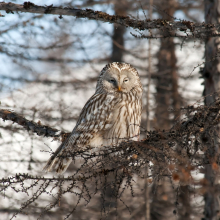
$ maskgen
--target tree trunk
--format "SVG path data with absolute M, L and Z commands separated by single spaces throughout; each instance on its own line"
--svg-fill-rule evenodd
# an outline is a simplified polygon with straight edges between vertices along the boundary
M 124 39 L 125 27 L 117 24 L 114 24 L 114 30 L 112 38 L 112 53 L 110 58 L 110 62 L 122 62 L 123 58 L 124 46 Z M 114 6 L 115 14 L 115 15 L 126 16 L 127 13 L 126 13 L 128 5 L 125 3 L 128 1 L 122 1 L 124 2 L 117 1 Z
M 203 134 L 208 138 L 204 144 L 208 147 L 205 153 L 206 161 L 208 163 L 205 167 L 205 178 L 207 182 L 206 191 L 204 198 L 205 202 L 204 213 L 204 220 L 214 220 L 219 219 L 217 215 L 219 211 L 218 197 L 220 196 L 215 191 L 215 185 L 217 181 L 216 169 L 213 169 L 212 165 L 216 163 L 217 155 L 219 150 L 218 147 L 218 141 L 217 134 L 219 134 L 219 127 L 213 130 L 214 138 L 210 137 L 208 131 Z M 204 101 L 207 106 L 211 105 L 219 97 L 220 81 L 220 58 L 214 58 L 218 52 L 220 48 L 220 37 L 207 37 L 205 44 L 205 66 L 202 73 L 204 80 L 204 90 L 203 94 L 205 98 Z M 220 23 L 220 0 L 205 0 L 205 22 L 215 24 Z M 212 32 L 218 33 L 216 30 Z
M 181 99 L 180 95 L 178 91 L 178 79 L 177 58 L 175 52 L 175 45 L 174 38 L 169 38 L 161 39 L 161 43 L 160 48 L 158 54 L 158 71 L 160 74 L 156 80 L 156 105 L 155 116 L 156 128 L 161 129 L 169 129 L 173 123 L 176 117 L 180 116 Z M 175 199 L 172 193 L 170 182 L 168 179 L 164 179 L 159 186 L 152 188 L 157 188 L 157 193 L 153 195 L 153 200 L 151 206 L 151 219 L 164 219 L 177 218 L 173 215 L 174 205 Z M 190 197 L 188 189 L 188 186 L 181 186 L 178 200 L 180 204 L 177 207 L 178 219 L 183 220 L 190 219 Z M 159 8 L 162 9 L 160 13 L 162 18 L 166 20 L 172 20 L 175 10 L 176 0 L 171 0 L 165 1 L 160 2 Z M 166 35 L 168 36 L 171 34 L 167 31 Z M 169 111 L 169 108 L 174 109 L 174 111 Z
M 161 75 L 157 77 L 156 82 L 156 88 L 157 92 L 156 97 L 156 103 L 157 103 L 155 115 L 156 127 L 164 129 L 169 129 L 172 124 L 171 116 L 174 114 L 175 117 L 180 115 L 180 96 L 178 90 L 178 80 L 177 65 L 176 67 L 177 60 L 175 52 L 175 44 L 173 38 L 167 38 L 165 39 L 161 39 L 161 43 L 160 48 L 158 54 L 158 71 Z M 164 20 L 172 20 L 175 10 L 176 0 L 163 0 L 159 6 L 161 10 L 160 14 Z M 175 109 L 174 113 L 168 110 L 169 106 Z M 169 36 L 169 31 L 165 35 Z

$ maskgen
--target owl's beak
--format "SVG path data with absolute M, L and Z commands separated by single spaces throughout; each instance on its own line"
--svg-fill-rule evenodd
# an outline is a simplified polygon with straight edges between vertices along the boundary
M 118 87 L 118 91 L 120 92 L 121 91 L 121 87 L 119 85 Z

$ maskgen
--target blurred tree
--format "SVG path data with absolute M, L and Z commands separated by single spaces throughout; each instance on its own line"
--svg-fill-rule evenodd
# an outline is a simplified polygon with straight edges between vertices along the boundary
M 183 177 L 184 186 L 177 186 L 181 175 L 187 176 L 191 171 L 187 170 L 189 164 L 196 167 L 196 171 L 201 174 L 200 168 L 203 164 L 201 155 L 197 154 L 198 149 L 203 152 L 202 147 L 198 144 L 200 131 L 197 127 L 196 112 L 202 113 L 199 121 L 202 125 L 211 126 L 215 121 L 205 117 L 205 112 L 211 113 L 207 110 L 187 108 L 186 122 L 176 123 L 175 119 L 180 119 L 180 106 L 187 104 L 186 94 L 180 91 L 196 93 L 194 89 L 188 85 L 184 86 L 186 80 L 195 82 L 197 75 L 193 75 L 194 79 L 184 75 L 183 72 L 189 73 L 201 59 L 202 43 L 196 47 L 190 36 L 203 40 L 197 33 L 204 33 L 204 27 L 199 23 L 194 27 L 191 21 L 200 23 L 202 1 L 180 1 L 175 0 L 163 1 L 154 1 L 154 17 L 163 19 L 148 20 L 149 1 L 87 1 L 62 1 L 63 11 L 65 7 L 91 8 L 77 13 L 84 13 L 85 17 L 97 15 L 96 10 L 102 11 L 92 20 L 82 20 L 62 15 L 49 15 L 54 6 L 42 6 L 47 13 L 40 15 L 23 13 L 7 14 L 1 18 L 4 22 L 0 29 L 0 60 L 2 68 L 0 73 L 1 83 L 2 108 L 12 108 L 29 119 L 38 122 L 38 125 L 46 124 L 65 132 L 70 132 L 78 116 L 79 111 L 89 97 L 94 91 L 95 83 L 100 70 L 108 62 L 118 61 L 128 62 L 137 67 L 141 75 L 144 89 L 148 83 L 146 79 L 147 66 L 146 61 L 148 57 L 146 40 L 137 38 L 128 33 L 141 33 L 142 18 L 148 25 L 157 26 L 159 31 L 152 29 L 152 74 L 155 84 L 150 87 L 155 99 L 150 96 L 150 107 L 151 129 L 156 128 L 153 132 L 149 132 L 145 141 L 135 145 L 121 147 L 120 150 L 110 148 L 114 157 L 104 150 L 96 163 L 85 154 L 78 152 L 81 159 L 72 164 L 65 177 L 54 177 L 40 172 L 42 165 L 52 151 L 58 144 L 45 137 L 38 137 L 31 133 L 25 133 L 20 126 L 7 122 L 1 123 L 1 176 L 6 178 L 1 178 L 2 195 L 5 202 L 0 204 L 0 210 L 8 219 L 20 212 L 24 216 L 28 213 L 28 218 L 33 219 L 40 215 L 44 219 L 61 219 L 70 214 L 69 219 L 99 219 L 103 218 L 134 219 L 145 219 L 144 182 L 143 170 L 147 166 L 149 171 L 146 179 L 152 189 L 150 194 L 151 208 L 151 219 L 174 219 L 176 212 L 179 219 L 200 219 L 202 210 L 194 211 L 200 196 L 199 192 L 195 192 L 195 199 L 190 198 L 193 184 L 202 188 L 202 183 L 187 181 Z M 28 202 L 23 205 L 25 211 L 18 209 L 23 200 Z M 108 172 L 109 164 L 114 165 L 114 172 Z M 108 14 L 114 14 L 118 15 L 117 23 L 113 18 Z M 103 15 L 108 18 L 105 23 L 100 21 Z M 140 27 L 136 29 L 132 29 L 133 22 Z M 26 172 L 30 174 L 23 177 L 19 172 Z M 180 39 L 170 38 L 175 34 L 179 35 Z M 194 103 L 197 99 L 190 96 L 189 100 Z M 82 179 L 88 174 L 92 174 L 92 178 Z M 17 195 L 22 192 L 28 192 L 29 195 Z M 146 126 L 145 114 L 143 115 L 144 128 Z M 190 62 L 186 62 L 188 56 L 193 58 Z M 181 63 L 179 58 L 176 52 L 181 53 Z M 158 41 L 154 36 L 162 36 Z M 1 114 L 2 119 L 6 119 L 5 114 Z M 197 59 L 190 53 L 195 52 Z M 188 129 L 190 123 L 195 126 Z M 183 51 L 177 50 L 179 45 Z M 169 107 L 176 111 L 168 111 Z M 14 118 L 10 114 L 7 119 Z M 131 19 L 126 21 L 128 14 Z M 207 76 L 206 89 L 209 81 Z M 143 100 L 146 106 L 146 96 Z M 182 18 L 189 20 L 183 22 Z M 185 53 L 188 49 L 190 54 Z M 11 12 L 9 7 L 7 13 Z M 32 124 L 29 129 L 33 128 Z
M 120 25 L 114 24 L 114 27 L 112 39 L 112 51 L 110 59 L 110 62 L 122 62 L 123 60 L 123 54 L 125 46 L 124 43 L 124 34 L 126 29 L 125 27 Z M 131 5 L 129 2 L 124 0 L 125 1 L 116 1 L 116 4 L 115 2 L 114 7 L 115 15 L 126 16 L 127 16 L 127 12 L 129 8 Z
M 178 90 L 178 80 L 177 59 L 175 51 L 175 47 L 174 38 L 168 37 L 173 34 L 169 31 L 161 33 L 169 38 L 160 39 L 160 47 L 158 48 L 157 57 L 158 62 L 157 64 L 158 72 L 157 76 L 155 80 L 156 92 L 155 97 L 156 105 L 154 121 L 153 125 L 158 129 L 163 129 L 168 130 L 172 125 L 174 121 L 173 112 L 175 112 L 175 116 L 180 116 L 180 105 L 181 99 Z M 157 179 L 154 183 L 151 194 L 152 195 L 151 214 L 151 219 L 171 219 L 176 217 L 171 213 L 175 208 L 174 204 L 175 200 L 173 195 L 169 178 L 164 178 L 163 180 Z M 159 14 L 161 18 L 165 20 L 170 21 L 174 19 L 174 14 L 176 9 L 177 1 L 175 0 L 164 1 L 158 2 L 156 6 L 160 9 Z M 157 167 L 158 167 L 155 163 L 155 170 L 154 172 L 158 173 Z M 169 107 L 175 109 L 174 111 L 169 111 Z
M 217 155 L 219 151 L 219 133 L 220 131 L 219 126 L 208 132 L 214 132 L 215 136 L 214 140 L 210 138 L 208 133 L 204 133 L 204 138 L 202 139 L 207 148 L 205 153 L 207 164 L 205 167 L 205 178 L 207 181 L 207 190 L 204 196 L 205 203 L 204 214 L 204 220 L 214 220 L 219 219 L 219 213 L 220 209 L 219 205 L 219 192 L 216 192 L 215 188 L 216 188 L 219 180 L 218 175 L 218 171 L 213 164 L 216 164 L 218 160 Z M 204 79 L 204 93 L 203 91 L 205 105 L 209 106 L 214 104 L 215 101 L 219 98 L 220 84 L 220 59 L 217 54 L 218 54 L 220 46 L 220 37 L 215 37 L 207 36 L 205 43 L 205 65 L 202 71 L 202 75 Z M 208 24 L 220 24 L 220 14 L 219 10 L 220 4 L 219 0 L 214 1 L 206 0 L 204 1 L 205 7 L 205 22 Z M 220 33 L 216 30 L 212 30 L 215 34 Z

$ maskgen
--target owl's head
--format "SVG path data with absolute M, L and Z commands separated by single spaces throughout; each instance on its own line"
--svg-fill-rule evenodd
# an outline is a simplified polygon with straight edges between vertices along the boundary
M 142 92 L 142 88 L 139 76 L 137 70 L 129 64 L 125 63 L 113 62 L 114 63 L 107 64 L 102 70 L 99 77 L 96 88 L 96 92 L 121 93 L 120 92 L 126 93 L 130 92 L 133 88 L 137 87 L 141 89 Z

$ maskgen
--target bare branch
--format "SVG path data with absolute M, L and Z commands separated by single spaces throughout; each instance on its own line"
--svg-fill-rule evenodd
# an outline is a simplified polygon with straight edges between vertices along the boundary
M 133 187 L 133 177 L 137 175 L 143 179 L 143 167 L 147 166 L 152 174 L 153 168 L 148 161 L 156 161 L 159 168 L 156 174 L 147 175 L 147 178 L 151 178 L 155 175 L 159 178 L 168 178 L 180 181 L 184 183 L 198 185 L 204 190 L 207 190 L 207 186 L 203 182 L 194 180 L 190 173 L 193 170 L 200 170 L 202 165 L 209 164 L 215 166 L 219 163 L 219 153 L 216 157 L 218 161 L 213 165 L 212 161 L 204 160 L 204 142 L 208 143 L 210 148 L 213 146 L 207 137 L 208 135 L 213 138 L 215 134 L 213 131 L 214 127 L 219 124 L 220 118 L 219 110 L 220 108 L 220 100 L 218 100 L 210 106 L 203 106 L 182 108 L 182 111 L 186 111 L 186 118 L 172 127 L 172 129 L 165 131 L 150 131 L 147 135 L 147 139 L 138 142 L 132 141 L 127 141 L 120 144 L 120 146 L 104 146 L 95 152 L 91 154 L 91 147 L 75 148 L 70 156 L 76 159 L 80 157 L 81 164 L 77 171 L 68 176 L 51 177 L 35 176 L 28 174 L 18 173 L 10 177 L 0 179 L 0 192 L 3 196 L 10 188 L 21 195 L 26 193 L 29 197 L 25 202 L 21 204 L 21 208 L 12 215 L 17 217 L 18 213 L 23 213 L 38 201 L 41 195 L 49 195 L 53 196 L 54 201 L 48 201 L 49 204 L 45 207 L 39 205 L 40 209 L 44 208 L 45 214 L 58 205 L 62 196 L 70 194 L 77 199 L 77 204 L 89 204 L 93 199 L 94 191 L 91 186 L 94 183 L 95 189 L 106 188 L 109 184 L 106 180 L 108 175 L 113 174 L 112 185 L 117 186 L 117 199 L 121 201 L 125 189 L 130 187 L 131 195 L 134 196 Z M 14 121 L 18 123 L 19 119 L 29 121 L 20 116 L 7 110 L 0 110 L 0 116 L 4 119 Z M 68 210 L 67 217 L 75 211 L 75 207 L 72 211 Z M 218 185 L 214 185 L 214 190 L 217 190 Z M 103 201 L 105 201 L 104 194 L 101 194 Z M 32 122 L 34 126 L 38 126 L 36 123 Z M 176 149 L 178 145 L 181 152 Z M 65 182 L 67 187 L 63 187 Z M 81 197 L 85 201 L 80 201 Z
M 89 9 L 79 9 L 67 7 L 63 8 L 64 7 L 53 7 L 53 5 L 47 6 L 39 6 L 34 4 L 30 2 L 24 2 L 24 4 L 19 4 L 0 2 L 0 10 L 4 10 L 8 13 L 13 13 L 13 11 L 20 12 L 26 12 L 42 14 L 66 15 L 70 16 L 74 16 L 78 18 L 86 18 L 99 21 L 118 24 L 135 29 L 141 30 L 158 29 L 163 29 L 175 31 L 181 31 L 185 37 L 200 38 L 208 35 L 217 34 L 213 31 L 220 29 L 220 24 L 214 24 L 196 23 L 189 21 L 182 20 L 176 21 L 169 21 L 161 19 L 156 19 L 152 20 L 148 19 L 145 20 L 133 19 L 127 16 L 111 15 L 100 11 L 96 11 Z M 182 37 L 184 36 L 178 35 L 177 34 L 169 37 Z
M 6 109 L 0 109 L 0 117 L 4 120 L 9 120 L 14 122 L 20 125 L 25 129 L 28 131 L 30 130 L 40 136 L 53 137 L 59 137 L 61 134 L 58 133 L 59 130 L 49 127 L 50 126 L 41 125 L 41 122 L 36 123 L 32 121 L 30 121 L 25 118 L 24 117 L 17 114 L 16 113 Z

